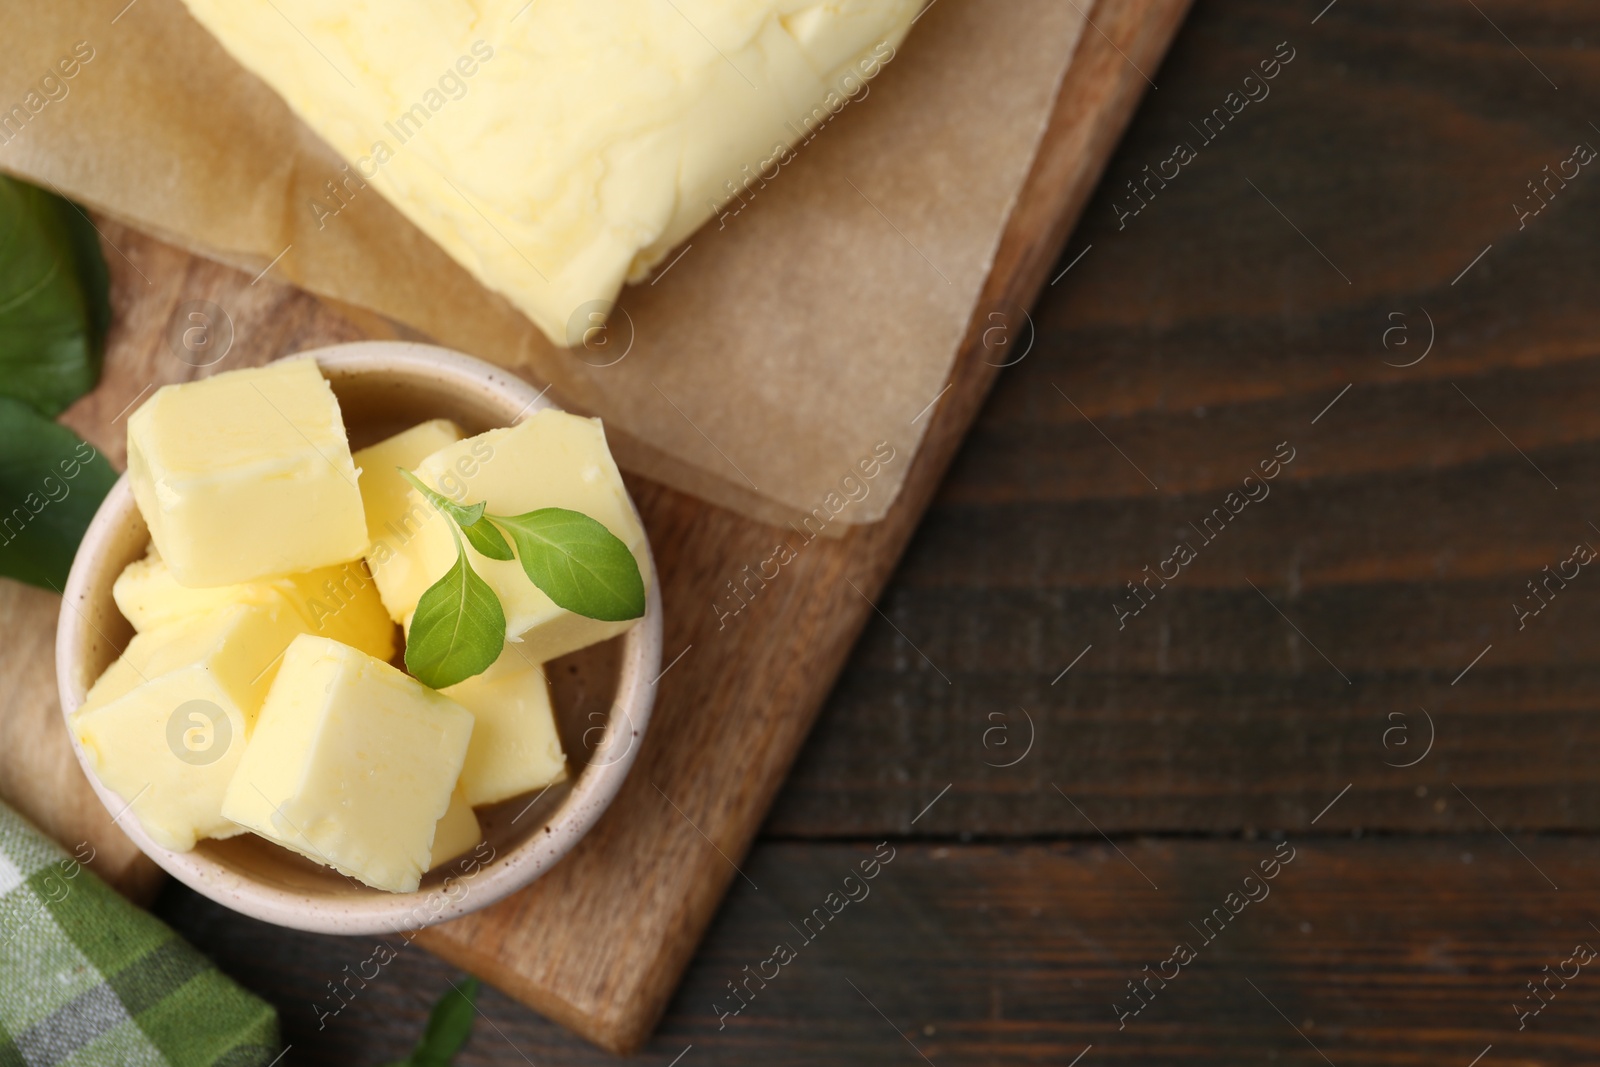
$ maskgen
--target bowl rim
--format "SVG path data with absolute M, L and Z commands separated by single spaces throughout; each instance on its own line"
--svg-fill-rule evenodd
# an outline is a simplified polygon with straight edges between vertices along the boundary
M 618 793 L 639 750 L 652 713 L 660 669 L 663 622 L 659 576 L 647 534 L 643 548 L 651 575 L 646 614 L 623 635 L 617 686 L 600 743 L 540 832 L 474 866 L 470 873 L 446 876 L 441 885 L 408 893 L 390 893 L 349 881 L 361 891 L 346 898 L 317 898 L 237 872 L 197 850 L 176 853 L 154 842 L 136 819 L 123 818 L 131 806 L 99 781 L 69 721 L 87 694 L 75 684 L 94 624 L 78 605 L 90 602 L 91 561 L 136 509 L 127 475 L 123 473 L 100 505 L 79 546 L 65 584 L 56 630 L 56 677 L 63 721 L 80 768 L 116 825 L 157 865 L 181 882 L 210 899 L 252 918 L 303 931 L 348 935 L 389 933 L 420 928 L 470 914 L 524 888 L 558 863 L 596 823 Z M 310 349 L 281 358 L 313 358 L 329 379 L 392 371 L 439 378 L 459 397 L 522 405 L 507 425 L 515 425 L 540 410 L 559 410 L 542 389 L 506 369 L 443 347 L 400 341 L 358 341 Z

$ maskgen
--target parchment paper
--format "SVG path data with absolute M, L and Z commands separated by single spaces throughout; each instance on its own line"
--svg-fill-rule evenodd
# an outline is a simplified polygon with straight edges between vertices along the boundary
M 368 186 L 330 218 L 311 205 L 338 206 L 323 183 L 343 177 L 342 160 L 191 19 L 176 0 L 53 0 L 11 13 L 0 53 L 0 169 L 49 187 L 180 246 L 301 287 L 399 319 L 443 344 L 545 380 L 562 406 L 602 416 L 622 466 L 764 521 L 785 521 L 819 506 L 883 440 L 897 451 L 865 496 L 836 514 L 837 523 L 876 522 L 892 503 L 929 420 L 919 416 L 944 387 L 1012 205 L 1029 168 L 1084 21 L 1079 5 L 1050 0 L 934 0 L 887 68 L 756 192 L 698 231 L 650 282 L 628 287 L 595 351 L 555 349 L 503 299 L 484 289 Z

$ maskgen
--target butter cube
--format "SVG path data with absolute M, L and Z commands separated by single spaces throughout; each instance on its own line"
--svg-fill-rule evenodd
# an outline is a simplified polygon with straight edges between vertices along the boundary
M 493 430 L 434 452 L 417 467 L 416 476 L 448 498 L 464 505 L 484 501 L 490 514 L 513 516 L 550 506 L 582 512 L 604 525 L 632 551 L 648 588 L 650 581 L 645 535 L 608 448 L 601 421 L 546 408 L 514 427 Z M 519 560 L 493 561 L 466 547 L 473 569 L 495 590 L 505 612 L 508 639 L 519 641 L 524 660 L 541 664 L 626 631 L 634 621 L 608 622 L 587 618 L 558 607 L 528 579 Z M 421 524 L 415 537 L 399 551 L 413 555 L 425 580 L 406 604 L 397 604 L 408 618 L 423 590 L 442 576 L 457 557 L 450 530 L 443 522 Z
M 341 641 L 381 659 L 390 659 L 396 652 L 395 628 L 382 604 L 373 580 L 360 560 L 269 580 L 195 589 L 179 584 L 155 551 L 126 567 L 113 586 L 113 597 L 122 613 L 142 633 L 230 604 L 283 603 L 295 610 L 306 623 L 307 632 Z
M 417 569 L 415 556 L 400 551 L 414 536 L 421 523 L 443 521 L 436 511 L 420 498 L 400 475 L 398 469 L 413 470 L 429 455 L 462 439 L 462 430 L 448 419 L 436 419 L 416 426 L 356 453 L 353 459 L 360 469 L 360 485 L 370 546 L 366 558 L 383 601 L 395 623 L 403 620 L 430 583 Z
M 431 848 L 428 870 L 432 870 L 458 857 L 479 843 L 483 838 L 479 823 L 470 805 L 458 791 L 452 794 L 449 806 L 444 816 L 437 823 Z
M 457 788 L 474 807 L 489 804 L 550 785 L 566 777 L 566 761 L 555 723 L 548 681 L 541 667 L 522 658 L 520 647 L 511 644 L 487 671 L 441 691 L 474 714 L 475 726 Z
M 361 559 L 347 563 L 290 575 L 272 582 L 275 588 L 303 618 L 309 633 L 341 642 L 381 660 L 391 659 L 396 653 L 396 628 L 383 605 L 375 581 Z
M 73 713 L 75 718 L 81 716 L 91 709 L 105 705 L 126 695 L 147 679 L 128 659 L 125 652 L 109 666 L 89 689 L 82 705 Z M 130 642 L 129 649 L 133 649 L 140 640 L 140 635 Z
M 140 634 L 234 603 L 259 602 L 265 587 L 243 584 L 203 587 L 190 587 L 179 584 L 152 544 L 146 557 L 128 564 L 113 584 L 113 598 L 121 612 Z
M 413 892 L 431 861 L 437 825 L 446 815 L 474 727 L 470 712 L 382 661 L 329 639 L 302 635 L 291 643 L 262 709 L 255 733 L 223 798 L 222 815 L 257 833 L 374 887 L 396 892 Z
M 346 562 L 365 554 L 367 537 L 357 477 L 336 398 L 311 359 L 292 359 L 160 389 L 128 419 L 128 472 L 134 495 L 160 555 L 179 584 L 197 587 L 228 585 Z
M 181 852 L 192 848 L 199 837 L 230 837 L 239 829 L 220 814 L 223 795 L 249 741 L 282 653 L 305 626 L 299 616 L 282 604 L 234 604 L 135 636 L 120 659 L 101 676 L 70 723 L 98 779 L 121 798 L 156 843 Z

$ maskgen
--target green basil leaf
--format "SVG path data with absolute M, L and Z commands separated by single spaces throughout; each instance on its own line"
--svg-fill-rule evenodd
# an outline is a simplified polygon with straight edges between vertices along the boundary
M 74 251 L 75 273 L 84 294 L 92 334 L 96 339 L 97 360 L 103 353 L 103 343 L 111 322 L 110 283 L 109 272 L 100 244 L 100 235 L 87 215 L 73 202 L 57 199 L 60 205 L 59 214 L 66 220 L 68 235 Z M 98 362 L 94 379 L 98 381 Z
M 69 429 L 44 417 L 19 400 L 0 396 L 0 574 L 60 592 L 64 586 L 76 549 L 90 520 L 117 477 L 107 460 Z
M 604 621 L 625 621 L 645 614 L 645 591 L 639 566 L 625 544 L 594 518 L 567 509 L 545 508 L 514 517 L 486 516 L 512 538 L 526 575 L 560 607 L 578 614 Z
M 54 416 L 92 387 L 99 377 L 105 331 L 110 317 L 107 272 L 92 225 L 74 205 L 37 188 L 0 175 L 0 394 L 16 397 L 42 413 Z
M 511 547 L 502 535 L 486 517 L 474 523 L 461 526 L 462 532 L 475 549 L 488 558 L 501 561 L 508 561 L 514 558 Z
M 458 987 L 454 987 L 439 999 L 432 1011 L 422 1040 L 408 1058 L 388 1067 L 449 1067 L 454 1056 L 464 1046 L 470 1035 L 476 1014 L 475 1000 L 479 987 L 477 978 L 469 978 Z
M 413 616 L 405 647 L 405 664 L 412 675 L 432 688 L 442 689 L 484 672 L 498 657 L 504 645 L 506 622 L 501 604 L 490 586 L 472 570 L 457 536 L 458 558 L 444 576 L 422 594 Z
M 485 503 L 481 502 L 470 505 L 459 505 L 431 489 L 411 472 L 400 469 L 402 476 L 430 503 L 458 525 L 474 548 L 487 557 L 495 560 L 508 561 L 514 558 L 511 548 L 502 535 L 483 519 Z

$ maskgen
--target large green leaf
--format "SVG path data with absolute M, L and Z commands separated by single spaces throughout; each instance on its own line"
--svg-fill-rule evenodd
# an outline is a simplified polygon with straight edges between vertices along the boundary
M 473 571 L 457 536 L 457 559 L 444 576 L 422 594 L 412 619 L 406 642 L 405 663 L 411 674 L 426 685 L 440 690 L 483 672 L 497 659 L 504 646 L 506 622 L 502 607 L 492 588 Z
M 117 476 L 105 458 L 67 428 L 44 417 L 17 400 L 0 396 L 0 574 L 61 591 L 83 532 Z
M 92 225 L 75 206 L 40 189 L 0 175 L 0 394 L 16 397 L 48 416 L 57 414 L 96 384 L 110 312 L 106 269 Z
M 469 978 L 458 987 L 454 987 L 440 998 L 432 1011 L 422 1040 L 407 1059 L 388 1065 L 390 1067 L 450 1067 L 454 1056 L 463 1046 L 470 1035 L 476 1012 L 475 999 L 479 986 L 477 978 Z
M 510 536 L 525 573 L 556 605 L 583 616 L 605 621 L 622 621 L 637 618 L 645 612 L 645 592 L 640 570 L 628 547 L 597 520 L 578 512 L 557 508 L 546 508 L 511 517 L 485 516 Z

